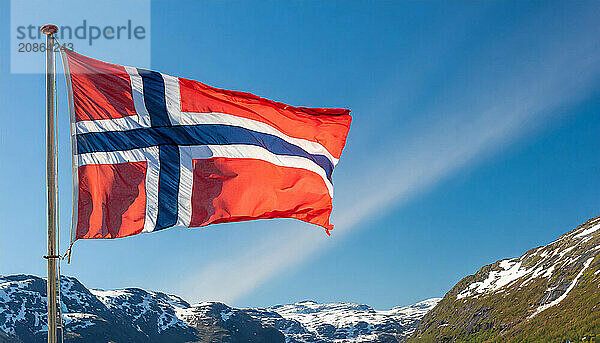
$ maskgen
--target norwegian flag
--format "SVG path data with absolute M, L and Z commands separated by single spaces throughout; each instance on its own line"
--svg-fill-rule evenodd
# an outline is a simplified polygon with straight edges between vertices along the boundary
M 106 63 L 64 49 L 63 54 L 70 100 L 74 180 L 74 239 L 116 238 L 173 227 L 199 227 L 211 224 L 270 218 L 294 218 L 324 227 L 327 231 L 333 228 L 329 221 L 332 208 L 332 172 L 340 157 L 351 123 L 350 110 L 295 107 L 272 101 L 247 93 L 214 88 L 199 82 L 171 76 L 153 71 Z

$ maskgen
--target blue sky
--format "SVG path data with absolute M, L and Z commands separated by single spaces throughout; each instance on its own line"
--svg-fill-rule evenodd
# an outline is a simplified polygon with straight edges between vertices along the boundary
M 600 214 L 600 96 L 600 5 L 596 2 L 318 2 L 155 2 L 151 4 L 151 67 L 156 70 L 201 81 L 214 86 L 247 91 L 292 105 L 351 108 L 354 119 L 346 148 L 334 175 L 335 193 L 333 222 L 336 228 L 328 239 L 319 228 L 289 219 L 217 225 L 201 229 L 175 229 L 116 240 L 77 242 L 71 265 L 62 264 L 63 273 L 77 277 L 89 287 L 110 288 L 136 286 L 179 294 L 192 301 L 221 300 L 237 306 L 264 306 L 303 300 L 361 302 L 383 309 L 442 295 L 463 277 L 498 259 L 519 255 L 533 247 L 546 244 L 590 217 Z M 0 109 L 0 272 L 45 275 L 45 153 L 44 142 L 45 88 L 43 75 L 10 74 L 9 2 L 1 2 Z M 59 79 L 60 193 L 63 248 L 67 240 L 71 201 L 69 140 L 63 81 Z M 122 50 L 123 58 L 140 52 Z

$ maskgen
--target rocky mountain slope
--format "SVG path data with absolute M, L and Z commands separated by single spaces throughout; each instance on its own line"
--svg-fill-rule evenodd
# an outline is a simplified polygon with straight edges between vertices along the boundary
M 286 336 L 288 342 L 402 342 L 414 332 L 420 319 L 432 308 L 436 305 L 440 298 L 432 298 L 410 306 L 402 307 L 396 307 L 386 311 L 378 311 L 366 305 L 350 303 L 331 303 L 321 304 L 309 301 L 286 305 L 280 305 L 268 308 L 266 312 L 274 312 L 286 320 L 292 326 L 274 323 L 274 326 L 281 330 Z M 268 323 L 272 320 L 268 317 L 260 316 L 263 321 Z M 299 323 L 305 330 L 297 330 L 295 323 Z M 261 312 L 257 309 L 255 313 Z
M 208 302 L 192 305 L 177 296 L 135 288 L 116 290 L 89 290 L 74 277 L 63 277 L 61 284 L 65 341 L 72 342 L 235 342 L 327 342 L 400 342 L 413 333 L 423 315 L 441 299 L 431 299 L 411 306 L 394 308 L 387 311 L 377 311 L 366 305 L 347 303 L 318 304 L 314 302 L 307 302 L 256 309 L 237 309 L 218 302 Z M 46 321 L 46 283 L 44 279 L 30 275 L 0 276 L 0 342 L 45 342 L 47 330 Z
M 449 291 L 433 310 L 425 315 L 410 342 L 551 342 L 600 341 L 600 216 L 588 221 L 550 244 L 529 250 L 519 258 L 505 259 L 483 267 L 475 274 L 465 278 Z

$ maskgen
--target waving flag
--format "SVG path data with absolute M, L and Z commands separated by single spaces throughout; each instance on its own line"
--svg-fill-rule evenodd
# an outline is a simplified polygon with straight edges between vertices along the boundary
M 329 219 L 332 208 L 332 172 L 342 152 L 351 122 L 350 110 L 295 107 L 272 101 L 247 93 L 214 88 L 199 82 L 171 76 L 153 71 L 107 63 L 66 50 L 63 54 L 70 96 L 74 183 L 74 238 L 116 238 L 173 227 L 197 227 L 218 223 L 270 218 L 293 218 L 331 229 Z

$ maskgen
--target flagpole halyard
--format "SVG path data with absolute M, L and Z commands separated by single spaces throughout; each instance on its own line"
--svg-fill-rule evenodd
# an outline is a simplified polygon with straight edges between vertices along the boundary
M 55 42 L 54 35 L 58 30 L 57 26 L 48 23 L 41 28 L 41 32 L 46 35 L 46 106 L 47 110 L 46 121 L 47 157 L 47 215 L 47 255 L 43 257 L 47 258 L 47 285 L 48 343 L 57 343 L 57 260 L 61 257 L 57 254 L 56 247 L 56 187 L 55 142 L 55 110 L 54 105 L 55 101 L 54 82 L 55 78 L 54 61 L 54 46 Z
M 75 240 L 76 227 L 78 220 L 78 206 L 77 208 L 78 200 L 78 170 L 76 161 L 77 151 L 77 147 L 75 139 L 75 133 L 73 130 L 73 124 L 75 121 L 72 84 L 70 74 L 70 69 L 68 59 L 65 54 L 65 47 L 61 45 L 59 40 L 55 38 L 56 41 L 60 47 L 60 53 L 64 71 L 67 94 L 68 106 L 68 110 L 71 127 L 70 129 L 72 166 L 73 194 L 73 206 L 70 230 L 70 242 L 67 250 L 62 258 L 67 258 L 67 263 L 70 264 L 71 260 L 72 247 L 73 247 Z

